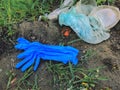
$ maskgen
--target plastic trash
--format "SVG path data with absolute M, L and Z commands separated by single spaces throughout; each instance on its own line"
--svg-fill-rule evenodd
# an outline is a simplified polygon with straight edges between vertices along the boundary
M 62 12 L 66 11 L 73 5 L 74 1 L 75 0 L 64 0 L 63 4 L 59 7 L 61 8 L 58 8 L 49 14 L 47 16 L 48 19 L 52 20 L 56 20 L 57 19 L 59 14 Z
M 58 17 L 60 13 L 70 10 L 68 9 L 71 8 L 73 5 L 75 1 L 76 0 L 64 0 L 64 1 L 61 6 L 50 13 L 46 16 L 44 17 L 46 17 L 50 20 L 57 20 Z M 97 4 L 95 0 L 80 0 L 80 2 L 76 3 L 78 4 L 78 3 L 82 5 L 80 6 L 81 8 L 81 9 L 78 7 L 79 8 L 78 11 L 82 11 L 82 13 L 88 13 L 88 9 L 90 11 L 93 7 L 94 5 L 94 7 L 98 5 Z M 88 8 L 86 8 L 86 5 L 90 7 Z M 75 5 L 78 6 L 79 6 L 79 5 Z M 39 19 L 40 19 L 40 18 L 39 17 Z
M 59 14 L 62 12 L 66 11 L 70 8 L 68 7 L 64 8 L 58 8 L 49 14 L 47 16 L 48 19 L 51 20 L 56 20 L 57 19 Z
M 89 15 L 93 9 L 97 7 L 97 4 L 95 0 L 79 0 L 81 1 L 77 2 L 75 6 L 73 6 L 76 10 L 76 11 L 78 14 L 83 13 L 81 14 Z
M 72 8 L 67 12 L 61 13 L 59 16 L 59 23 L 62 27 L 62 25 L 69 26 L 73 29 L 80 38 L 85 41 L 92 44 L 96 44 L 102 42 L 104 40 L 108 39 L 110 36 L 110 34 L 104 31 L 107 31 L 102 29 L 105 29 L 100 25 L 102 24 L 98 22 L 95 18 L 91 16 L 89 17 L 84 14 L 79 14 L 77 13 L 75 8 L 74 7 Z
M 64 0 L 64 1 L 60 7 L 60 8 L 71 7 L 73 5 L 74 1 L 75 0 Z
M 88 43 L 95 44 L 97 44 L 103 41 L 108 39 L 110 36 L 109 32 L 108 32 L 109 30 L 108 29 L 112 28 L 120 19 L 120 14 L 119 10 L 115 7 L 105 6 L 97 7 L 89 4 L 87 5 L 82 5 L 80 1 L 75 5 L 76 6 L 71 7 L 68 11 L 60 13 L 59 18 L 59 24 L 62 26 L 63 25 L 71 27 L 81 39 Z M 83 9 L 84 6 L 84 11 Z
M 94 8 L 90 14 L 90 16 L 93 16 L 99 19 L 99 20 L 103 26 L 104 28 L 109 29 L 113 27 L 119 22 L 120 18 L 120 12 L 118 8 L 116 7 L 104 5 L 100 6 L 99 6 L 95 8 Z
M 16 64 L 16 68 L 21 68 L 21 72 L 22 70 L 23 72 L 27 69 L 32 65 L 34 65 L 34 71 L 36 71 L 40 63 L 40 59 L 47 60 L 51 60 L 61 62 L 65 64 L 68 64 L 66 63 L 70 62 L 75 65 L 79 62 L 78 61 L 77 56 L 79 51 L 76 49 L 72 47 L 68 46 L 59 46 L 47 45 L 37 42 L 30 42 L 27 40 L 23 38 L 18 38 L 17 40 L 18 44 L 14 46 L 16 47 L 15 48 L 20 50 L 24 50 L 24 52 L 19 54 L 17 57 L 19 59 L 23 59 L 23 60 Z

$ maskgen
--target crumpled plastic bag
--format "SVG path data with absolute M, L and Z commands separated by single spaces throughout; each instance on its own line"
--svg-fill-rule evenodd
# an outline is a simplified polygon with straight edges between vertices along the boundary
M 58 8 L 53 11 L 52 12 L 45 16 L 50 20 L 57 20 L 60 13 L 65 12 L 65 11 L 68 11 L 74 4 L 75 3 L 75 0 L 64 0 L 64 2 L 62 3 L 62 5 Z M 81 12 L 82 11 L 82 13 L 87 14 L 93 9 L 93 7 L 97 6 L 97 4 L 95 0 L 80 0 L 81 2 L 78 2 L 77 4 L 82 4 L 79 6 L 79 5 L 76 5 L 76 8 L 79 8 L 79 9 L 76 9 Z M 86 8 L 86 5 L 87 5 L 87 7 L 89 6 L 89 8 Z M 81 7 L 81 8 L 80 8 Z
M 56 20 L 61 12 L 67 11 L 73 4 L 74 2 L 74 0 L 65 0 L 61 6 L 59 7 L 61 8 L 58 8 L 49 14 L 47 16 L 48 19 L 51 20 Z
M 111 29 L 113 27 L 119 22 L 120 18 L 120 12 L 118 8 L 113 6 L 104 5 L 100 5 L 102 6 L 99 6 L 95 8 L 90 12 L 89 16 L 93 16 L 99 19 L 100 22 L 105 29 Z
M 102 27 L 100 22 L 97 21 L 94 17 L 90 16 L 89 17 L 84 14 L 79 14 L 77 13 L 75 8 L 73 6 L 68 12 L 64 12 L 59 15 L 59 23 L 62 27 L 62 25 L 69 26 L 73 29 L 80 38 L 86 42 L 93 44 L 96 44 L 102 42 L 104 40 L 108 39 L 110 36 L 110 34 L 106 32 L 106 30 Z
M 34 65 L 34 71 L 36 71 L 40 63 L 40 61 L 41 59 L 46 60 L 51 60 L 61 62 L 64 64 L 68 64 L 66 63 L 70 62 L 75 65 L 78 63 L 77 54 L 78 56 L 79 50 L 76 49 L 70 46 L 56 46 L 43 44 L 39 42 L 31 42 L 23 38 L 19 38 L 17 39 L 18 43 L 19 44 L 15 45 L 15 48 L 19 50 L 24 50 L 24 52 L 19 54 L 17 57 L 18 59 L 22 59 L 21 61 L 16 64 L 16 68 L 21 68 L 21 72 L 22 70 L 23 72 L 29 68 L 30 66 Z
M 75 6 L 71 7 L 68 11 L 62 12 L 60 13 L 59 18 L 59 24 L 62 26 L 63 25 L 71 27 L 81 39 L 88 43 L 95 44 L 97 44 L 103 41 L 108 39 L 110 36 L 109 32 L 108 32 L 110 28 L 112 28 L 120 19 L 120 14 L 119 10 L 115 7 L 105 6 L 104 10 L 106 10 L 106 12 L 102 12 L 103 8 L 102 8 L 103 6 L 100 7 L 101 11 L 99 13 L 96 8 L 99 8 L 95 5 L 97 4 L 92 4 L 89 2 L 86 4 L 85 5 L 80 2 L 82 1 L 79 1 Z M 93 0 L 87 0 L 90 1 L 95 1 Z M 109 20 L 110 21 L 105 21 L 105 20 Z M 110 10 L 107 10 L 108 9 Z M 97 12 L 94 12 L 95 11 Z

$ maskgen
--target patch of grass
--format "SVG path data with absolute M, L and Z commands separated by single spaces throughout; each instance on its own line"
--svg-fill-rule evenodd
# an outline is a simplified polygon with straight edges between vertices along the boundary
M 43 10 L 42 12 L 41 9 L 42 8 L 39 1 L 40 0 L 1 0 L 0 3 L 0 13 L 1 11 L 0 16 L 0 25 L 7 25 L 16 23 L 21 21 L 26 18 L 29 19 L 35 20 L 35 17 L 39 15 L 41 12 L 43 13 Z
M 81 62 L 81 64 L 87 63 L 87 61 L 96 55 L 96 52 L 94 50 L 90 49 L 86 50 L 88 51 L 85 51 L 84 55 L 82 55 L 80 60 Z
M 99 5 L 100 5 L 106 2 L 106 0 L 96 0 L 98 6 Z
M 31 21 L 38 20 L 39 15 L 45 15 L 43 14 L 48 13 L 50 12 L 50 8 L 54 2 L 54 0 L 0 0 L 0 26 L 5 27 L 8 29 L 8 34 L 11 35 L 12 35 L 13 31 L 11 26 L 14 24 L 18 23 L 25 20 Z
M 50 62 L 47 67 L 48 67 L 48 71 L 52 73 L 53 77 L 53 83 L 54 87 L 59 88 L 59 90 L 80 90 L 84 88 L 84 89 L 88 89 L 89 90 L 90 88 L 94 88 L 96 83 L 97 83 L 98 80 L 107 80 L 106 78 L 102 77 L 100 77 L 99 72 L 99 70 L 102 68 L 100 67 L 93 69 L 88 69 L 87 71 L 87 69 L 80 66 L 81 65 L 73 66 L 72 65 L 70 62 L 68 66 L 64 66 L 63 64 L 54 64 Z
M 31 10 L 29 9 L 28 8 L 24 3 L 23 5 L 22 0 L 1 0 L 0 11 L 1 12 L 0 17 L 0 21 L 2 21 L 0 24 L 1 25 L 7 25 L 16 23 L 18 21 L 22 20 L 22 18 L 26 16 L 26 12 L 30 12 L 27 10 Z
M 7 85 L 6 90 L 10 90 L 8 89 L 12 90 L 12 88 L 15 90 L 30 90 L 28 89 L 33 90 L 40 90 L 40 87 L 38 85 L 38 79 L 39 81 L 37 73 L 34 78 L 34 82 L 31 82 L 27 79 L 34 73 L 33 68 L 34 67 L 30 67 L 27 71 L 26 70 L 21 78 L 17 78 L 17 76 L 16 78 L 17 74 L 15 75 L 13 72 L 10 72 L 7 74 L 9 78 L 8 81 Z
M 61 63 L 59 63 L 55 64 L 50 61 L 51 62 L 47 63 L 47 68 L 49 72 L 53 75 L 53 83 L 54 87 L 59 88 L 59 90 L 83 90 L 81 89 L 90 90 L 92 88 L 94 88 L 97 82 L 97 81 L 102 80 L 108 80 L 105 78 L 100 76 L 100 72 L 99 74 L 100 70 L 104 67 L 91 68 L 91 69 L 86 68 L 79 63 L 77 66 L 73 66 L 69 61 L 69 64 L 68 65 L 64 65 Z M 89 56 L 90 58 L 89 54 L 90 56 L 89 50 L 85 55 L 86 58 L 84 59 L 88 59 Z
M 1 11 L 0 16 L 0 25 L 7 25 L 16 23 L 24 20 L 25 19 L 32 20 L 36 20 L 36 16 L 38 18 L 39 15 L 44 15 L 45 13 L 49 13 L 52 5 L 55 1 L 53 0 L 0 0 L 0 13 Z
M 96 0 L 97 4 L 97 5 L 101 5 L 106 3 L 107 4 L 112 4 L 116 1 L 114 0 Z
M 6 72 L 7 77 L 8 75 L 8 80 L 6 88 L 6 90 L 8 90 L 10 86 L 12 80 L 15 76 L 15 72 L 14 74 L 11 70 L 10 72 Z
M 31 20 L 35 20 L 35 18 L 38 14 L 39 12 L 38 8 L 39 4 L 39 1 L 38 0 L 32 1 L 34 0 L 0 0 L 0 13 L 1 11 L 0 16 L 0 26 L 6 27 L 8 29 L 7 33 L 8 31 L 8 35 L 12 35 L 14 33 L 11 26 L 16 23 L 20 22 L 27 18 L 27 19 Z
M 81 40 L 82 39 L 77 39 L 70 41 L 66 44 L 69 44 L 67 45 L 75 43 Z

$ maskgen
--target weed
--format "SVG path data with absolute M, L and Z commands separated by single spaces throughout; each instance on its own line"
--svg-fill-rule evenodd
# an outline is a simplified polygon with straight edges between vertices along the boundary
M 38 14 L 39 12 L 40 11 L 36 11 L 39 3 L 38 0 L 32 1 L 34 0 L 1 0 L 0 9 L 1 14 L 0 15 L 0 21 L 1 21 L 0 25 L 6 25 L 13 24 L 17 22 L 21 21 L 27 16 L 29 19 L 30 17 L 30 15 L 32 19 L 33 18 L 37 15 L 38 15 Z M 37 12 L 38 12 L 37 14 L 36 12 Z
M 77 66 L 74 66 L 70 63 L 70 61 L 68 65 L 64 65 L 60 63 L 55 64 L 50 61 L 51 62 L 47 63 L 47 68 L 49 72 L 53 75 L 53 81 L 54 87 L 59 88 L 59 90 L 78 90 L 87 89 L 94 88 L 98 80 L 108 80 L 105 78 L 100 76 L 99 72 L 101 68 L 102 68 L 104 67 L 99 67 L 91 69 L 86 68 L 79 63 Z M 87 53 L 91 51 L 88 51 L 85 56 L 86 57 L 90 55 L 90 53 Z
M 23 76 L 21 78 L 17 78 L 17 73 L 16 75 L 12 72 L 8 72 L 7 75 L 9 77 L 7 85 L 6 90 L 13 88 L 15 89 L 13 90 L 24 90 L 22 89 L 26 90 L 30 89 L 35 90 L 40 90 L 40 87 L 38 85 L 38 79 L 39 81 L 38 76 L 36 73 L 34 80 L 34 82 L 32 83 L 27 80 L 33 73 L 34 71 L 33 72 L 33 67 L 31 67 L 26 71 L 25 71 Z
M 73 40 L 67 43 L 68 44 L 76 43 L 77 42 L 81 40 L 82 39 L 77 39 Z
M 8 32 L 10 36 L 13 32 L 11 25 L 12 27 L 12 25 L 22 21 L 25 20 L 36 20 L 36 18 L 40 15 L 44 15 L 44 14 L 49 12 L 50 6 L 52 4 L 53 0 L 45 1 L 47 0 L 38 1 L 40 0 L 0 0 L 0 26 L 6 27 L 8 28 Z
M 90 49 L 89 49 L 83 53 L 85 54 L 83 55 L 82 55 L 80 60 L 81 62 L 81 64 L 87 63 L 87 61 L 96 55 L 96 52 L 94 50 Z
M 96 1 L 98 5 L 107 4 L 112 4 L 116 1 L 114 0 L 96 0 Z
M 11 70 L 10 72 L 6 72 L 6 74 L 8 77 L 8 82 L 6 88 L 6 90 L 8 90 L 10 86 L 12 80 L 15 76 L 15 75 Z

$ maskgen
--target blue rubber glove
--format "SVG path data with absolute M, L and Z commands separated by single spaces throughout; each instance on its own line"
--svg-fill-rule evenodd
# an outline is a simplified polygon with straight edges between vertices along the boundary
M 15 48 L 20 50 L 24 50 L 24 52 L 19 54 L 17 57 L 19 59 L 24 59 L 18 63 L 17 62 L 16 68 L 21 68 L 21 71 L 25 71 L 27 69 L 32 65 L 34 65 L 34 71 L 36 71 L 40 63 L 40 59 L 47 60 L 51 60 L 61 62 L 65 64 L 67 64 L 69 62 L 73 63 L 75 66 L 78 62 L 77 56 L 79 51 L 76 49 L 72 47 L 68 46 L 58 46 L 48 45 L 42 44 L 38 42 L 30 42 L 27 40 L 23 38 L 18 38 L 17 40 L 18 44 L 14 46 L 16 47 Z

